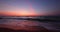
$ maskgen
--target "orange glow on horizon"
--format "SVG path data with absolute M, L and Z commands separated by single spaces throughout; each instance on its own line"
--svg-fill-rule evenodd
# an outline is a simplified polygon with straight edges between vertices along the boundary
M 31 3 L 28 2 L 29 8 L 30 9 L 25 9 L 26 7 L 19 8 L 17 7 L 14 8 L 12 12 L 12 10 L 0 12 L 0 16 L 2 13 L 2 15 L 11 16 L 34 16 L 38 14 L 36 13 L 34 8 L 33 8 Z M 16 9 L 15 10 L 15 8 L 16 8 Z
M 25 11 L 22 11 L 18 12 L 0 12 L 0 15 L 11 16 L 35 16 L 36 14 L 31 12 Z

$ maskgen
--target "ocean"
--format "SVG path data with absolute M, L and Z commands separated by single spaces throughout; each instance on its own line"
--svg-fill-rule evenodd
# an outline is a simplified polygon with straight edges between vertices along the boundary
M 26 20 L 22 19 L 24 20 L 16 19 L 0 19 L 0 24 L 8 25 L 13 26 L 17 26 L 21 27 L 19 26 L 23 27 L 27 27 L 28 25 L 28 27 L 35 26 L 40 26 L 45 28 L 49 30 L 55 30 L 59 31 L 60 29 L 60 22 L 47 21 L 37 21 L 33 20 L 35 21 L 31 20 Z M 5 26 L 4 25 L 4 27 L 5 27 Z

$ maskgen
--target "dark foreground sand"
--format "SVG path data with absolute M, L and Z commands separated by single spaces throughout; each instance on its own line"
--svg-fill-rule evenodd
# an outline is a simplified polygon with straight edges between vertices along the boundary
M 8 25 L 0 24 L 0 32 L 48 32 L 48 30 L 47 29 L 43 27 L 33 26 L 28 26 L 24 27 L 18 26 L 14 26 Z
M 60 32 L 58 31 L 49 30 L 44 27 L 40 24 L 41 23 L 36 21 L 35 23 L 35 21 L 31 21 L 21 20 L 23 21 L 17 20 L 5 20 L 7 21 L 3 20 L 6 21 L 2 24 L 0 24 L 0 32 Z

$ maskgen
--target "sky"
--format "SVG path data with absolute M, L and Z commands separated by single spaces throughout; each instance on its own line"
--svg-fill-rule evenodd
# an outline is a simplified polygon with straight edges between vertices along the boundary
M 9 16 L 7 15 L 12 16 L 29 16 L 32 15 L 30 16 L 34 15 L 32 16 L 40 15 L 38 16 L 47 15 L 60 15 L 60 14 L 59 6 L 60 4 L 59 5 L 60 2 L 58 2 L 60 0 L 0 0 L 0 16 L 4 15 L 5 16 Z

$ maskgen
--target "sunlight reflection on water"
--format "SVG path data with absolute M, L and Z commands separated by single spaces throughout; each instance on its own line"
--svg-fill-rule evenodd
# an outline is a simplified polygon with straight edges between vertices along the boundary
M 10 19 L 2 19 L 1 21 L 0 19 L 0 24 L 4 24 L 16 26 L 23 26 L 21 27 L 30 26 L 42 26 L 48 29 L 53 30 L 60 30 L 60 29 L 56 29 L 60 27 L 55 25 L 59 25 L 59 23 L 53 22 L 45 22 L 33 21 L 26 20 L 22 20 Z

